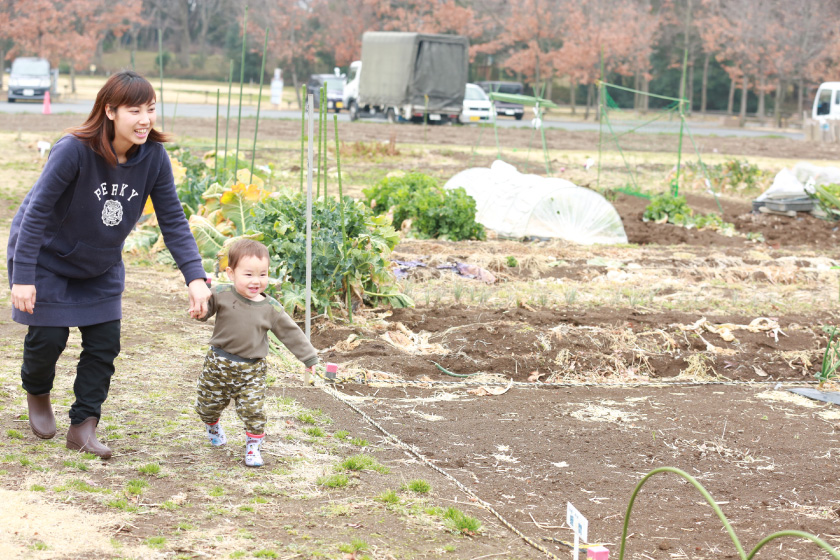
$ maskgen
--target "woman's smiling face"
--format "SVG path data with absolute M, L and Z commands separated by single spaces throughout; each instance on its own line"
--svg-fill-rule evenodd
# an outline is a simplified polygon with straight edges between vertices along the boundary
M 106 116 L 113 121 L 114 131 L 113 145 L 120 162 L 124 162 L 125 155 L 133 146 L 145 143 L 156 120 L 156 110 L 155 101 L 150 103 L 133 106 L 120 106 L 115 110 L 109 106 L 106 110 Z

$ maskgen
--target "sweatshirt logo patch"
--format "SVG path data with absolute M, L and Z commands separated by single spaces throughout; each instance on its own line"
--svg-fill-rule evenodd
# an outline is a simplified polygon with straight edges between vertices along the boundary
M 115 226 L 122 222 L 123 215 L 123 209 L 121 203 L 116 200 L 106 200 L 102 212 L 102 221 L 107 226 Z

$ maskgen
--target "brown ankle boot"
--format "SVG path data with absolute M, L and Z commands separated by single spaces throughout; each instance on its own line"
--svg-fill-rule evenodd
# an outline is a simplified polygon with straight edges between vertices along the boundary
M 34 395 L 27 392 L 28 415 L 30 427 L 33 433 L 38 437 L 42 439 L 50 439 L 54 437 L 56 433 L 56 424 L 50 399 L 50 393 L 38 395 Z
M 67 449 L 83 451 L 91 453 L 103 459 L 109 459 L 112 454 L 111 449 L 99 442 L 96 437 L 96 429 L 98 422 L 97 417 L 89 417 L 79 424 L 71 424 L 67 434 L 66 443 Z

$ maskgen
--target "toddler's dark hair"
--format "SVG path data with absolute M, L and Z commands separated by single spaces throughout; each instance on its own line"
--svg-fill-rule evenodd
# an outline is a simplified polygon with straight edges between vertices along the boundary
M 267 248 L 261 242 L 251 239 L 240 239 L 231 244 L 228 254 L 228 265 L 231 269 L 235 269 L 239 261 L 246 257 L 256 257 L 262 259 L 269 259 L 269 253 Z

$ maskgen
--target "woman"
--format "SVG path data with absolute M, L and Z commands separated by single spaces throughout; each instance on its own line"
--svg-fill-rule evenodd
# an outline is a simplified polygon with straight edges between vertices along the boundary
M 169 139 L 154 129 L 156 96 L 150 82 L 133 71 L 123 71 L 112 75 L 98 93 L 88 120 L 55 143 L 41 176 L 23 201 L 12 223 L 7 253 L 13 320 L 29 326 L 25 340 L 21 372 L 22 386 L 27 392 L 30 426 L 35 435 L 46 440 L 55 436 L 56 426 L 50 399 L 57 361 L 66 345 L 70 327 L 80 328 L 82 348 L 74 384 L 75 401 L 69 411 L 71 425 L 67 434 L 66 448 L 89 452 L 107 460 L 112 451 L 96 439 L 96 429 L 114 370 L 114 361 L 120 351 L 121 295 L 124 290 L 125 271 L 121 256 L 123 243 L 139 219 L 147 197 L 151 197 L 165 242 L 187 282 L 191 317 L 204 316 L 210 295 L 200 255 L 177 196 L 170 162 L 162 143 Z

